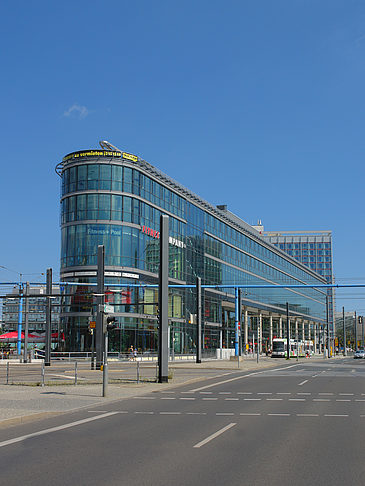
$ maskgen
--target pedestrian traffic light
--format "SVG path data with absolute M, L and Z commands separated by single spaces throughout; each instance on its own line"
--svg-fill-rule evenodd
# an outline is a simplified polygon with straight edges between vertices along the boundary
M 116 328 L 117 326 L 116 319 L 114 316 L 108 315 L 104 315 L 103 322 L 103 332 L 105 333 L 110 331 Z

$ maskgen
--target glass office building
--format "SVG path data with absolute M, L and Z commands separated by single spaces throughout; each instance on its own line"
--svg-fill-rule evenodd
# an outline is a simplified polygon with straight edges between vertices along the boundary
M 159 254 L 159 221 L 161 213 L 169 216 L 169 275 L 171 284 L 195 284 L 197 276 L 201 277 L 203 283 L 221 286 L 215 289 L 205 289 L 203 303 L 203 346 L 207 351 L 222 347 L 232 347 L 234 331 L 234 290 L 223 285 L 290 285 L 294 284 L 315 285 L 326 283 L 325 278 L 266 241 L 253 228 L 221 206 L 214 207 L 137 156 L 117 150 L 95 150 L 74 152 L 66 155 L 56 169 L 61 178 L 61 281 L 84 284 L 96 282 L 97 246 L 105 245 L 105 264 L 106 302 L 113 305 L 119 328 L 110 335 L 110 350 L 124 352 L 132 344 L 144 352 L 157 350 L 157 289 L 131 285 L 158 282 Z M 320 323 L 325 320 L 325 290 L 307 287 L 294 289 L 284 288 L 247 288 L 242 291 L 243 304 L 249 310 L 252 327 L 259 312 L 277 317 L 284 315 L 287 301 L 292 315 L 306 322 Z M 95 309 L 95 288 L 85 285 L 75 285 L 67 291 L 61 313 L 61 327 L 65 333 L 67 350 L 90 350 L 89 318 Z M 195 351 L 196 337 L 195 292 L 190 289 L 170 289 L 169 306 L 170 346 L 174 353 L 191 353 Z
M 262 226 L 255 226 L 256 229 L 261 230 L 262 234 L 267 241 L 284 251 L 293 258 L 307 266 L 320 275 L 323 276 L 328 284 L 334 284 L 333 265 L 332 231 L 314 231 L 264 232 Z M 334 288 L 327 289 L 328 296 L 330 329 L 333 337 L 335 333 L 335 321 L 334 317 L 335 297 L 335 292 Z

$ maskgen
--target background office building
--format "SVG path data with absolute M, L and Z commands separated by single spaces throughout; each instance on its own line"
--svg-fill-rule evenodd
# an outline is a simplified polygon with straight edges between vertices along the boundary
M 332 235 L 332 231 L 311 231 L 269 232 L 264 232 L 264 228 L 260 220 L 257 226 L 254 226 L 263 236 L 269 242 L 284 251 L 293 258 L 307 266 L 320 275 L 323 276 L 328 284 L 334 284 L 333 266 Z M 329 325 L 332 337 L 335 337 L 335 321 L 334 317 L 335 301 L 335 290 L 331 287 L 327 292 L 328 296 L 329 316 Z
M 234 339 L 234 290 L 223 285 L 325 284 L 325 278 L 264 239 L 256 230 L 222 206 L 214 207 L 137 156 L 117 150 L 103 143 L 102 149 L 80 151 L 68 154 L 56 168 L 61 178 L 61 281 L 81 284 L 96 283 L 97 246 L 105 245 L 105 268 L 106 302 L 113 305 L 119 328 L 110 335 L 110 350 L 124 352 L 132 343 L 143 352 L 157 350 L 157 288 L 131 287 L 131 284 L 157 283 L 159 263 L 159 221 L 161 213 L 169 216 L 169 276 L 171 284 L 195 284 L 199 275 L 203 283 L 224 286 L 216 289 L 205 289 L 203 293 L 203 347 L 206 354 L 220 347 L 232 348 Z M 249 328 L 243 343 L 252 346 L 253 334 L 258 327 L 261 335 L 260 345 L 268 341 L 268 335 L 283 335 L 286 301 L 290 304 L 291 324 L 300 330 L 300 336 L 313 337 L 325 319 L 325 291 L 311 288 L 290 289 L 245 288 L 242 292 L 243 313 L 242 320 Z M 88 331 L 88 321 L 96 307 L 95 288 L 85 285 L 64 286 L 67 290 L 61 312 L 61 326 L 65 331 L 67 350 L 90 350 L 90 335 Z M 193 353 L 196 346 L 196 303 L 194 290 L 174 288 L 169 291 L 169 322 L 171 351 L 177 353 Z

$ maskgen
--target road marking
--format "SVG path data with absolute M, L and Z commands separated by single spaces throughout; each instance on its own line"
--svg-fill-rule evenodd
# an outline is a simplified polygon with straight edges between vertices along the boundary
M 363 399 L 355 399 L 356 402 L 364 402 L 365 400 Z
M 199 448 L 206 444 L 217 437 L 225 432 L 237 424 L 235 423 L 230 423 L 230 424 L 224 427 L 208 437 L 200 442 L 193 446 L 195 448 Z
M 297 392 L 297 395 L 306 395 L 307 396 L 312 394 L 309 392 Z
M 281 398 L 268 398 L 265 400 L 270 401 L 283 401 L 283 399 Z
M 176 400 L 176 398 L 174 397 L 161 397 L 161 400 Z
M 176 392 L 174 391 L 163 391 L 160 393 L 167 394 L 173 394 Z
M 219 394 L 232 394 L 232 392 L 219 392 Z
M 190 397 L 181 397 L 178 399 L 183 400 L 196 400 L 196 398 Z
M 240 413 L 240 416 L 261 416 L 261 413 Z
M 308 380 L 304 380 L 304 381 L 298 384 L 298 386 L 301 386 L 308 382 Z
M 225 401 L 237 401 L 240 399 L 238 398 L 225 398 Z
M 190 415 L 207 415 L 207 413 L 203 412 L 188 412 L 185 414 Z
M 290 416 L 290 413 L 268 413 L 270 414 L 266 414 L 269 416 Z
M 213 401 L 218 400 L 218 398 L 202 398 L 203 401 Z
M 318 395 L 325 396 L 332 396 L 335 394 L 333 393 L 318 393 Z
M 244 395 L 251 395 L 254 393 L 250 392 L 237 392 L 237 394 Z
M 229 413 L 219 412 L 215 414 L 218 416 L 227 416 L 225 415 L 231 416 L 235 414 L 233 413 Z
M 313 399 L 313 401 L 325 402 L 329 402 L 331 400 L 329 399 Z
M 289 392 L 278 392 L 277 395 L 291 395 L 291 393 Z
M 306 401 L 306 399 L 304 398 L 290 398 L 287 400 L 292 401 Z
M 62 430 L 80 425 L 97 420 L 102 419 L 119 413 L 117 412 L 109 412 L 104 414 L 80 420 L 59 426 L 46 429 L 33 433 L 22 436 L 17 437 L 6 441 L 0 442 L 0 447 L 7 446 L 16 443 L 21 442 L 27 439 L 47 434 Z
M 299 365 L 295 364 L 297 365 L 292 365 L 284 368 L 280 368 L 272 370 L 265 370 L 257 372 L 250 373 L 246 375 L 241 376 L 229 379 L 215 383 L 201 387 L 189 391 L 194 392 L 196 392 L 220 385 L 234 381 L 246 378 L 260 374 L 286 369 L 294 367 Z
M 325 417 L 347 417 L 350 415 L 346 414 L 324 414 Z
M 136 411 L 133 413 L 138 414 L 144 414 L 151 415 L 155 413 L 152 411 Z
M 242 400 L 247 401 L 260 401 L 263 399 L 259 398 L 245 398 Z
M 262 393 L 257 393 L 257 395 L 272 395 L 272 393 L 266 392 L 260 392 Z
M 319 414 L 296 414 L 297 416 L 304 417 L 319 417 Z
M 162 415 L 179 415 L 182 413 L 180 412 L 158 412 Z
M 351 402 L 351 399 L 336 399 L 336 402 Z
M 213 394 L 213 392 L 200 392 L 200 394 Z
M 88 413 L 107 413 L 107 411 L 105 410 L 89 410 Z
M 138 396 L 134 396 L 136 397 L 133 397 L 133 399 L 141 399 L 150 400 L 154 400 L 156 397 L 139 396 Z
M 353 393 L 339 393 L 340 396 L 352 396 L 355 394 Z

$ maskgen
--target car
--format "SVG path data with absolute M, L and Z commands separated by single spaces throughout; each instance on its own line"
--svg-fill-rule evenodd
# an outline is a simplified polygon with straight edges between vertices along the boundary
M 355 351 L 354 355 L 354 359 L 365 359 L 365 351 L 363 349 L 359 349 Z

